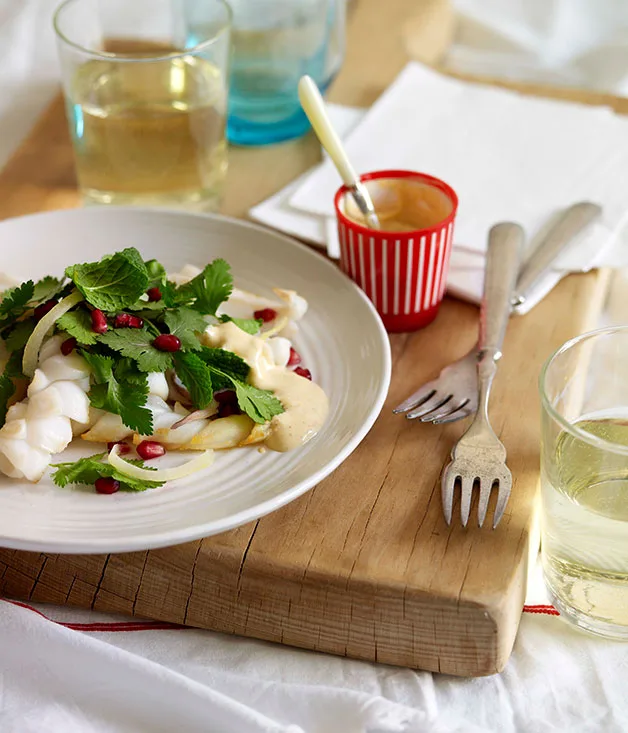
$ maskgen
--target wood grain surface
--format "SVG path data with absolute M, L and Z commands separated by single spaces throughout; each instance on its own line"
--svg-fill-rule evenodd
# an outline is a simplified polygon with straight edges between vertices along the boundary
M 12 597 L 74 605 L 191 625 L 359 658 L 467 676 L 491 674 L 504 667 L 513 645 L 523 604 L 530 555 L 536 555 L 538 540 L 535 524 L 539 458 L 539 416 L 536 381 L 541 364 L 560 343 L 595 324 L 607 287 L 604 273 L 567 277 L 533 312 L 510 323 L 492 402 L 492 423 L 507 448 L 515 485 L 504 519 L 496 531 L 445 526 L 440 507 L 439 476 L 452 444 L 465 428 L 460 424 L 438 427 L 415 424 L 391 414 L 391 407 L 471 346 L 477 337 L 477 308 L 448 298 L 434 324 L 419 333 L 393 336 L 393 380 L 387 403 L 373 429 L 355 453 L 325 481 L 290 505 L 252 524 L 200 541 L 155 551 L 103 556 L 67 556 L 0 550 L 0 592 Z M 411 56 L 437 65 L 454 27 L 447 3 L 409 0 L 355 0 L 351 4 L 346 63 L 332 90 L 332 100 L 357 105 L 371 104 Z M 61 100 L 56 100 L 0 176 L 0 217 L 78 205 L 72 157 Z M 304 140 L 258 149 L 232 149 L 224 212 L 243 217 L 250 206 L 271 194 L 319 159 L 318 145 L 310 134 Z M 627 108 L 628 102 L 579 92 L 561 92 L 529 87 L 526 91 Z

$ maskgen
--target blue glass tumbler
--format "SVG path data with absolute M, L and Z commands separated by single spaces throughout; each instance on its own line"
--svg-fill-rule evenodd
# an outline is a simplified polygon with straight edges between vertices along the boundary
M 338 71 L 344 56 L 346 0 L 230 0 L 234 16 L 232 32 L 233 51 L 229 97 L 227 135 L 229 142 L 238 145 L 264 145 L 301 137 L 309 128 L 309 123 L 300 106 L 297 89 L 298 81 L 305 73 L 313 78 L 324 93 Z

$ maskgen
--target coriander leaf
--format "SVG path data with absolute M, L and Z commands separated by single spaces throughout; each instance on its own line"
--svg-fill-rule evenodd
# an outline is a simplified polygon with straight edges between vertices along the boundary
M 155 259 L 152 259 L 145 262 L 145 264 L 149 280 L 147 289 L 153 287 L 159 286 L 166 282 L 167 277 L 165 267 Z
M 202 409 L 208 406 L 212 400 L 213 394 L 212 375 L 210 369 L 198 355 L 188 352 L 177 352 L 174 357 L 175 369 L 177 375 L 188 391 L 192 400 L 193 404 L 196 409 Z
M 223 314 L 220 318 L 220 322 L 232 322 L 242 330 L 249 334 L 254 335 L 258 333 L 263 322 L 261 319 L 249 319 L 233 318 Z
M 29 308 L 28 304 L 33 297 L 34 285 L 32 279 L 16 287 L 5 290 L 0 301 L 0 328 L 4 328 L 12 323 L 25 313 Z
M 30 302 L 37 303 L 45 302 L 59 294 L 63 286 L 63 281 L 57 278 L 51 276 L 47 276 L 34 284 L 34 291 Z
M 34 329 L 35 325 L 34 319 L 28 319 L 23 321 L 18 321 L 15 325 L 5 337 L 4 339 L 8 352 L 14 352 L 23 349 Z
M 153 430 L 153 420 L 151 410 L 145 407 L 148 395 L 148 383 L 146 375 L 138 372 L 136 368 L 125 360 L 117 364 L 112 357 L 82 351 L 81 353 L 91 367 L 95 383 L 88 394 L 91 406 L 119 415 L 125 425 L 143 435 L 151 435 Z
M 194 300 L 194 296 L 189 293 L 181 292 L 179 288 L 177 288 L 176 284 L 170 281 L 165 281 L 160 287 L 162 295 L 162 300 L 160 302 L 171 308 L 178 307 L 182 305 L 189 305 Z
M 139 300 L 135 303 L 126 307 L 126 310 L 137 312 L 137 311 L 146 312 L 148 317 L 154 317 L 159 311 L 163 311 L 166 307 L 166 305 L 163 300 L 157 301 Z
M 52 468 L 57 469 L 52 474 L 52 478 L 55 484 L 63 488 L 69 484 L 94 484 L 97 479 L 103 477 L 110 477 L 120 482 L 120 488 L 135 491 L 142 491 L 162 486 L 165 482 L 156 480 L 152 481 L 134 478 L 120 472 L 108 463 L 102 461 L 106 454 L 102 453 L 82 458 L 75 462 L 52 464 Z M 132 464 L 150 470 L 156 470 L 151 467 L 145 466 L 141 461 L 129 460 Z
M 138 251 L 134 248 L 127 248 L 113 255 L 105 257 L 99 262 L 79 264 L 67 268 L 66 274 L 74 283 L 90 304 L 97 308 L 107 311 L 117 311 L 135 303 L 146 290 L 148 283 L 148 273 L 145 265 Z
M 0 376 L 0 427 L 5 423 L 7 411 L 8 411 L 8 403 L 15 393 L 16 389 L 15 385 L 10 377 L 6 372 Z
M 168 311 L 164 314 L 164 321 L 170 332 L 179 338 L 184 349 L 197 350 L 201 350 L 201 345 L 196 334 L 201 333 L 206 329 L 208 324 L 200 313 L 187 307 L 181 307 L 177 309 Z
M 259 389 L 251 385 L 233 380 L 240 409 L 244 412 L 256 423 L 262 423 L 266 422 L 276 415 L 283 413 L 284 409 L 280 401 L 269 391 Z
M 224 259 L 216 259 L 204 268 L 202 272 L 190 281 L 179 288 L 177 294 L 182 297 L 186 297 L 195 299 L 191 307 L 203 314 L 215 315 L 218 308 L 231 294 L 233 287 L 233 281 L 229 265 Z
M 94 345 L 97 341 L 97 335 L 92 329 L 91 317 L 87 311 L 81 307 L 76 310 L 67 312 L 56 321 L 56 325 L 60 330 L 64 331 L 76 339 L 79 344 L 84 345 Z
M 121 354 L 136 361 L 139 368 L 142 372 L 163 372 L 172 366 L 172 353 L 158 351 L 152 344 L 154 337 L 145 329 L 110 329 L 99 337 L 99 342 L 104 344 Z
M 206 364 L 219 373 L 217 376 L 222 375 L 222 379 L 218 380 L 214 376 L 214 390 L 216 391 L 230 387 L 230 380 L 233 379 L 244 382 L 248 377 L 250 368 L 246 362 L 240 357 L 232 352 L 219 348 L 202 347 L 198 355 Z
M 89 352 L 81 350 L 80 355 L 86 360 L 92 371 L 92 375 L 96 384 L 102 384 L 113 378 L 113 371 L 114 361 L 113 357 Z

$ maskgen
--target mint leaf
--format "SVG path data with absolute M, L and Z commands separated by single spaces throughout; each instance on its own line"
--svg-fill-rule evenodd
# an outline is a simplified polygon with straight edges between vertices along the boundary
M 63 281 L 57 278 L 50 276 L 46 276 L 41 280 L 34 284 L 34 291 L 31 300 L 34 303 L 39 303 L 47 301 L 59 294 L 63 287 Z
M 35 321 L 32 319 L 28 319 L 23 321 L 18 321 L 4 338 L 7 350 L 10 352 L 14 352 L 24 348 L 25 345 L 33 331 L 35 326 Z
M 155 259 L 152 259 L 145 262 L 145 264 L 149 280 L 147 289 L 154 287 L 158 287 L 166 282 L 167 277 L 165 267 Z
M 276 415 L 285 412 L 282 404 L 271 392 L 259 389 L 246 383 L 250 369 L 247 363 L 234 353 L 218 348 L 211 348 L 203 347 L 198 355 L 209 368 L 214 390 L 229 389 L 235 389 L 240 409 L 257 423 L 264 423 Z
M 76 339 L 79 344 L 84 345 L 94 345 L 97 341 L 97 335 L 92 329 L 91 316 L 83 307 L 76 310 L 70 311 L 59 318 L 56 322 L 56 327 L 65 332 Z
M 244 412 L 257 423 L 262 423 L 266 422 L 276 415 L 283 413 L 284 409 L 280 401 L 269 391 L 259 389 L 251 385 L 243 383 L 233 380 L 240 409 Z
M 201 333 L 206 329 L 208 324 L 200 313 L 187 307 L 180 307 L 179 309 L 167 311 L 164 316 L 164 321 L 170 332 L 179 338 L 184 349 L 197 350 L 201 350 L 201 345 L 196 334 Z
M 240 357 L 234 353 L 220 348 L 215 348 L 203 347 L 198 355 L 202 360 L 216 372 L 216 377 L 214 377 L 214 390 L 218 391 L 222 389 L 230 388 L 232 379 L 243 382 L 247 380 L 250 370 L 249 365 Z
M 163 372 L 172 366 L 172 353 L 158 351 L 152 344 L 155 337 L 145 329 L 132 329 L 110 329 L 99 337 L 99 342 L 105 344 L 122 355 L 135 360 L 141 372 Z
M 99 262 L 74 265 L 66 269 L 66 274 L 74 283 L 90 304 L 97 308 L 107 311 L 117 311 L 135 303 L 146 290 L 149 279 L 146 267 L 138 251 L 134 248 L 127 248 L 113 255 L 105 257 Z
M 175 354 L 174 362 L 177 375 L 188 391 L 192 400 L 193 404 L 196 409 L 202 409 L 208 406 L 212 400 L 213 396 L 213 392 L 212 375 L 210 369 L 198 355 L 188 352 L 179 352 Z
M 223 314 L 220 318 L 220 322 L 232 322 L 242 330 L 249 334 L 254 335 L 258 333 L 263 322 L 261 319 L 249 319 L 233 318 Z
M 8 403 L 15 393 L 16 389 L 15 385 L 9 375 L 5 371 L 0 378 L 0 427 L 5 424 L 7 411 L 8 411 Z
M 160 481 L 150 481 L 131 477 L 121 473 L 108 463 L 101 462 L 106 454 L 101 453 L 70 462 L 51 465 L 57 470 L 52 473 L 53 482 L 62 488 L 70 484 L 94 484 L 97 479 L 103 477 L 110 477 L 120 482 L 121 489 L 136 491 L 142 491 L 162 486 L 166 482 Z M 151 467 L 145 466 L 142 461 L 130 460 L 128 462 L 149 470 L 157 470 Z
M 177 295 L 182 298 L 188 298 L 194 301 L 190 306 L 203 314 L 215 315 L 218 308 L 231 294 L 233 287 L 233 281 L 229 265 L 224 259 L 217 259 L 205 267 L 203 271 L 189 282 L 177 289 Z
M 81 353 L 91 367 L 94 380 L 97 383 L 92 386 L 88 395 L 92 406 L 119 415 L 125 425 L 143 435 L 151 435 L 153 430 L 153 423 L 152 412 L 146 406 L 148 394 L 148 383 L 146 375 L 129 366 L 128 362 L 117 364 L 112 357 L 82 351 Z M 134 373 L 129 380 L 129 369 Z

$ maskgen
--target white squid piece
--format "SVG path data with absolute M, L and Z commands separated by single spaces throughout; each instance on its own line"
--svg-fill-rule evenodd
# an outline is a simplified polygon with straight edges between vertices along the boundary
M 26 398 L 8 409 L 5 425 L 0 430 L 0 471 L 13 478 L 25 478 L 33 482 L 39 481 L 50 463 L 52 455 L 61 453 L 71 441 L 74 433 L 73 423 L 82 424 L 88 423 L 90 418 L 90 408 L 88 396 L 90 370 L 85 360 L 75 353 L 64 357 L 59 350 L 64 336 L 56 336 L 46 341 L 41 350 L 39 365 L 28 389 Z

